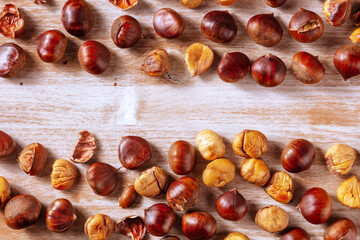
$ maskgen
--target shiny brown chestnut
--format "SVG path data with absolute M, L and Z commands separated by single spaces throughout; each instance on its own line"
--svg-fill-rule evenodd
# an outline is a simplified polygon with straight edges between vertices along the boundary
M 184 234 L 188 239 L 193 240 L 206 240 L 211 238 L 216 234 L 217 230 L 217 223 L 214 217 L 211 215 L 205 212 L 191 212 L 193 213 L 188 213 L 183 216 L 182 218 L 181 227 Z
M 175 10 L 168 8 L 163 8 L 158 10 L 155 14 L 153 18 L 153 25 L 156 32 L 158 36 L 165 38 L 171 39 L 179 37 L 183 32 L 185 28 L 185 26 L 184 22 L 182 18 Z
M 279 240 L 310 240 L 310 236 L 309 235 L 304 229 L 300 228 L 296 228 L 294 229 L 293 229 L 284 234 Z
M 134 185 L 129 185 L 131 186 L 127 186 L 122 193 L 119 199 L 119 206 L 122 208 L 128 208 L 132 206 L 135 202 L 137 197 L 137 194 L 135 190 Z
M 1 13 L 0 14 L 0 33 L 6 37 L 13 39 L 14 39 L 21 36 L 25 31 L 25 21 L 22 14 L 21 13 L 16 5 L 12 3 L 8 3 L 10 4 L 5 4 Z
M 111 54 L 107 47 L 102 44 L 102 43 L 95 41 L 87 41 L 80 46 L 78 53 L 78 58 L 81 65 L 84 70 L 91 74 L 96 75 L 103 73 L 108 67 L 110 62 Z
M 44 169 L 47 161 L 47 152 L 43 145 L 39 143 L 32 143 L 26 147 L 19 153 L 17 157 L 17 161 L 20 167 L 23 171 L 29 175 L 37 175 L 41 173 Z
M 46 225 L 49 230 L 56 232 L 63 232 L 69 229 L 74 223 L 77 219 L 77 217 L 74 209 L 72 204 L 69 200 L 65 199 L 57 199 L 51 203 L 50 204 L 47 209 L 46 214 Z
M 270 6 L 270 7 L 274 7 L 275 8 L 280 6 L 284 4 L 287 0 L 264 0 L 266 4 Z
M 196 202 L 197 201 L 200 194 L 200 182 L 194 178 L 187 176 L 179 179 L 172 183 L 169 187 L 166 194 L 166 199 L 169 206 L 176 211 L 182 211 L 184 212 L 191 208 Z
M 70 34 L 77 37 L 82 37 L 86 35 L 92 28 L 94 24 L 93 14 L 92 10 L 85 0 L 68 0 L 64 5 L 62 10 L 61 17 L 61 21 L 66 31 Z
M 262 14 L 256 15 L 251 18 L 250 19 L 247 24 L 247 29 L 248 33 L 252 40 L 258 44 L 262 45 L 266 47 L 273 47 L 279 43 L 283 35 L 283 30 L 278 20 L 275 18 L 273 13 L 271 14 Z
M 195 149 L 189 142 L 181 140 L 175 142 L 171 145 L 169 150 L 168 155 L 169 164 L 174 173 L 181 175 L 185 175 L 189 173 L 194 169 L 196 161 L 196 154 Z
M 161 240 L 180 240 L 178 237 L 174 236 L 166 236 L 160 239 Z
M 41 34 L 37 39 L 37 51 L 39 56 L 42 61 L 49 63 L 53 63 L 58 61 L 64 56 L 67 45 L 67 39 L 65 35 L 61 32 L 57 30 L 50 30 Z
M 264 87 L 274 87 L 281 84 L 285 79 L 286 73 L 286 67 L 283 61 L 279 58 L 274 55 L 270 54 L 258 58 L 252 65 L 251 68 L 251 73 L 255 81 L 260 85 Z
M 129 216 L 122 219 L 118 222 L 115 225 L 115 232 L 122 234 L 132 238 L 134 240 L 141 240 L 145 237 L 146 233 L 146 228 L 143 217 L 137 216 Z
M 8 156 L 14 153 L 14 152 L 16 148 L 16 144 L 14 140 L 6 133 L 0 130 L 0 157 Z M 0 58 L 1 60 L 1 56 L 0 54 Z M 1 46 L 0 48 L 1 50 Z
M 314 84 L 322 80 L 325 74 L 325 69 L 321 62 L 318 59 L 318 57 L 316 57 L 306 52 L 299 52 L 293 56 L 291 63 L 291 69 L 293 74 L 297 79 L 303 83 L 308 84 Z
M 327 221 L 331 214 L 332 206 L 332 202 L 330 197 L 324 189 L 315 187 L 310 189 L 303 195 L 299 204 L 297 207 L 305 219 L 309 222 L 313 224 L 321 224 Z
M 356 26 L 360 26 L 360 9 L 358 9 L 353 15 L 352 17 L 354 22 Z
M 225 82 L 236 82 L 246 77 L 246 76 L 250 71 L 250 61 L 248 57 L 244 54 L 239 52 L 233 52 L 229 53 L 225 53 L 220 62 L 217 68 L 217 73 L 220 79 L 221 79 Z
M 212 41 L 222 43 L 228 43 L 232 41 L 235 37 L 237 33 L 237 26 L 234 19 L 231 14 L 227 11 L 213 11 L 206 14 L 202 20 L 201 25 L 201 30 L 205 37 Z
M 245 198 L 238 192 L 236 188 L 228 192 L 226 192 L 219 196 L 216 201 L 216 209 L 219 215 L 223 218 L 229 220 L 236 221 L 240 220 L 246 215 L 248 207 Z
M 315 41 L 320 38 L 322 34 L 324 29 L 324 25 L 322 20 L 320 16 L 314 12 L 310 11 L 300 8 L 292 17 L 289 23 L 289 31 L 292 37 L 296 40 L 303 43 L 309 43 Z
M 171 229 L 175 221 L 175 213 L 168 205 L 161 203 L 153 205 L 152 206 L 144 210 L 144 220 L 147 231 L 151 234 L 155 236 L 163 236 L 167 234 Z
M 343 218 L 339 219 L 335 222 L 327 227 L 324 233 L 324 240 L 356 240 L 357 238 L 357 230 L 356 226 L 352 220 L 346 218 Z
M 109 195 L 115 188 L 117 184 L 117 171 L 119 170 L 106 163 L 96 162 L 89 166 L 86 172 L 86 177 L 87 181 L 94 192 L 95 193 L 99 195 L 104 196 Z
M 333 61 L 336 68 L 343 78 L 346 81 L 351 78 L 360 74 L 360 46 L 356 45 L 346 45 L 341 47 L 335 52 Z
M 142 166 L 151 159 L 152 155 L 152 149 L 150 143 L 146 139 L 136 136 L 126 136 L 121 138 L 119 145 L 118 152 L 118 156 L 121 163 L 125 168 L 131 170 L 140 168 Z
M 351 0 L 325 0 L 322 10 L 324 12 L 325 18 L 331 25 L 336 26 L 343 25 L 341 24 L 345 23 L 350 16 L 352 5 Z
M 124 15 L 116 19 L 113 24 L 111 30 L 111 37 L 115 45 L 120 48 L 128 48 L 133 46 L 142 38 L 143 38 L 141 25 L 140 24 L 134 17 L 128 15 Z
M 315 158 L 315 149 L 312 143 L 304 139 L 296 139 L 294 140 L 293 140 L 286 146 L 282 152 L 281 159 L 282 165 L 286 171 L 293 173 L 297 173 L 306 170 L 310 168 Z
M 26 56 L 24 51 L 21 47 L 16 44 L 12 43 L 5 43 L 0 46 L 0 77 L 7 78 L 13 77 L 15 76 L 24 68 L 26 60 Z

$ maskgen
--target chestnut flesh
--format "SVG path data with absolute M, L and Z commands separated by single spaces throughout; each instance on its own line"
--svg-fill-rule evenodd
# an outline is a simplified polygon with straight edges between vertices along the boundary
M 352 5 L 351 0 L 325 0 L 322 10 L 324 12 L 325 18 L 330 24 L 334 26 L 338 26 L 344 24 L 350 16 Z
M 169 150 L 168 154 L 169 164 L 174 173 L 181 175 L 185 175 L 189 173 L 194 169 L 196 161 L 196 152 L 194 147 L 188 142 L 187 141 L 179 140 L 172 144 Z
M 161 203 L 152 206 L 144 210 L 145 216 L 144 214 L 144 219 L 146 228 L 149 233 L 155 236 L 163 236 L 167 234 L 171 229 L 175 221 L 175 213 L 168 205 Z
M 296 228 L 289 231 L 283 235 L 282 236 L 279 240 L 310 240 L 310 236 L 309 235 L 304 229 L 300 228 Z
M 86 177 L 87 181 L 94 192 L 95 193 L 99 195 L 104 196 L 109 195 L 115 188 L 117 184 L 117 169 L 107 163 L 95 162 L 89 166 L 86 172 Z
M 213 11 L 206 14 L 202 20 L 201 25 L 201 30 L 205 37 L 212 41 L 222 43 L 228 43 L 232 41 L 235 37 L 237 33 L 237 26 L 234 19 L 231 14 L 227 11 Z
M 127 169 L 131 170 L 140 168 L 142 166 L 151 159 L 152 155 L 152 149 L 150 143 L 146 139 L 136 136 L 126 136 L 121 138 L 119 145 L 118 152 L 119 159 L 121 164 Z
M 5 4 L 4 8 L 0 14 L 0 33 L 6 37 L 13 39 L 14 39 L 21 36 L 25 31 L 25 21 L 21 13 L 15 4 L 11 3 L 9 4 Z
M 318 82 L 322 80 L 325 74 L 325 69 L 321 62 L 318 59 L 318 57 L 316 57 L 306 52 L 299 52 L 293 56 L 291 63 L 291 69 L 294 76 L 300 81 L 306 84 L 313 84 Z
M 345 218 L 341 218 L 336 221 L 332 224 L 327 227 L 324 233 L 324 240 L 356 240 L 357 238 L 357 230 L 356 226 L 352 220 Z
M 184 234 L 188 239 L 193 240 L 206 240 L 211 238 L 216 234 L 217 228 L 217 224 L 215 218 L 209 214 L 205 212 L 191 212 L 193 213 L 189 213 L 185 214 L 182 218 L 181 227 Z
M 287 0 L 265 0 L 265 3 L 271 7 L 274 7 L 275 8 L 280 6 L 284 4 Z
M 246 77 L 247 75 L 250 71 L 250 61 L 248 57 L 244 54 L 239 52 L 233 52 L 229 53 L 225 53 L 220 62 L 217 68 L 217 72 L 220 79 L 221 79 L 225 82 L 236 82 Z
M 315 149 L 312 143 L 304 139 L 296 139 L 294 140 L 293 140 L 286 146 L 282 152 L 281 159 L 282 165 L 286 171 L 293 173 L 297 173 L 306 170 L 310 168 L 315 158 Z
M 166 199 L 168 203 L 169 206 L 176 211 L 182 211 L 184 212 L 191 208 L 196 202 L 197 201 L 200 194 L 200 182 L 194 178 L 187 176 L 179 179 L 172 183 L 169 187 L 166 194 Z
M 48 229 L 55 232 L 63 232 L 67 230 L 73 225 L 77 218 L 75 211 L 72 204 L 69 200 L 65 199 L 57 199 L 51 203 L 50 204 L 47 209 L 46 216 L 46 224 Z
M 351 78 L 360 74 L 360 46 L 356 45 L 346 45 L 341 47 L 335 52 L 333 61 L 336 68 L 343 78 L 346 81 Z
M 142 38 L 143 38 L 141 25 L 140 24 L 134 17 L 128 15 L 124 15 L 116 19 L 113 24 L 111 30 L 111 37 L 115 45 L 120 48 L 129 48 L 133 46 Z
M 274 87 L 281 84 L 285 79 L 286 73 L 286 67 L 283 61 L 279 58 L 274 55 L 270 54 L 258 58 L 252 65 L 251 68 L 251 73 L 255 81 L 260 85 L 264 87 Z
M 13 77 L 15 76 L 24 68 L 26 60 L 26 56 L 24 51 L 21 47 L 16 44 L 12 43 L 5 43 L 0 46 L 0 77 L 7 78 Z
M 64 56 L 67 45 L 67 39 L 65 35 L 61 32 L 57 30 L 49 30 L 40 35 L 37 39 L 37 51 L 39 56 L 42 61 L 49 63 L 53 63 L 58 61 Z
M 102 44 L 102 43 L 95 41 L 87 41 L 80 46 L 78 53 L 78 58 L 81 65 L 84 70 L 91 74 L 96 75 L 103 73 L 108 67 L 110 62 L 111 54 L 107 48 L 107 47 Z
M 232 190 L 224 193 L 217 198 L 216 203 L 216 209 L 219 215 L 223 218 L 229 220 L 236 221 L 240 220 L 244 217 L 247 212 L 248 207 L 245 198 L 236 190 L 238 189 L 234 189 Z
M 185 26 L 184 22 L 182 18 L 175 10 L 168 8 L 163 8 L 158 10 L 155 14 L 153 18 L 153 25 L 156 32 L 158 36 L 165 38 L 171 39 L 179 37 L 183 32 L 185 28 Z

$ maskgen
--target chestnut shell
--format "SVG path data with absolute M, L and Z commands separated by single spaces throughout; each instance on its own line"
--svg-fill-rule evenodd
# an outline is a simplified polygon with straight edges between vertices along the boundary
M 315 158 L 315 149 L 312 143 L 304 139 L 295 139 L 290 142 L 284 149 L 281 156 L 281 161 L 282 165 L 286 171 L 293 173 L 297 173 L 306 170 L 310 168 Z
M 155 236 L 163 236 L 167 234 L 171 229 L 175 221 L 175 213 L 168 205 L 161 203 L 152 206 L 144 210 L 144 220 L 147 231 L 151 234 Z
M 193 213 L 188 213 L 183 216 L 182 218 L 181 227 L 184 234 L 188 239 L 193 240 L 206 240 L 211 238 L 216 234 L 217 230 L 217 224 L 215 218 L 211 215 L 205 212 L 191 212 Z
M 39 56 L 42 61 L 49 63 L 57 62 L 58 61 L 64 56 L 67 45 L 67 39 L 65 35 L 61 32 L 57 30 L 50 30 L 41 34 L 37 39 L 37 51 Z
M 151 159 L 152 155 L 152 148 L 150 144 L 146 139 L 136 136 L 126 136 L 121 138 L 119 145 L 118 152 L 118 156 L 121 164 L 127 169 L 131 170 L 140 168 L 142 166 Z
M 174 142 L 171 146 L 168 153 L 169 164 L 174 173 L 181 175 L 185 175 L 189 173 L 194 169 L 196 162 L 196 153 L 195 149 L 189 142 L 181 140 Z
M 218 213 L 222 218 L 230 220 L 235 221 L 241 220 L 244 217 L 247 212 L 248 207 L 245 198 L 236 190 L 238 189 L 234 189 L 232 190 L 224 193 L 217 198 L 216 203 L 216 209 Z
M 264 87 L 273 87 L 279 85 L 285 80 L 286 72 L 286 67 L 283 61 L 279 58 L 274 55 L 270 54 L 258 58 L 252 65 L 251 68 L 251 73 L 255 81 L 260 85 Z
M 179 37 L 183 32 L 185 28 L 185 24 L 182 18 L 175 10 L 168 8 L 163 8 L 158 10 L 155 14 L 153 18 L 153 25 L 156 32 L 158 36 L 165 38 L 171 39 Z
M 324 240 L 356 240 L 357 238 L 357 229 L 355 223 L 349 219 L 345 218 L 341 218 L 336 221 L 325 229 L 324 236 Z
M 351 78 L 360 74 L 360 46 L 356 45 L 346 45 L 341 47 L 335 52 L 333 61 L 335 66 L 338 71 L 342 76 L 345 81 Z
M 124 15 L 116 19 L 113 24 L 111 28 L 111 37 L 115 45 L 120 48 L 129 48 L 133 46 L 143 37 L 142 33 L 142 29 L 140 23 L 133 17 L 128 15 Z
M 310 236 L 309 235 L 304 229 L 300 228 L 296 228 L 294 229 L 293 229 L 284 234 L 279 240 L 310 240 Z
M 86 172 L 86 178 L 90 186 L 94 192 L 95 193 L 101 196 L 105 196 L 108 195 L 113 192 L 113 191 L 117 185 L 117 169 L 110 165 L 106 163 L 99 162 L 95 162 L 89 166 Z
M 169 206 L 176 211 L 186 211 L 193 206 L 196 202 L 200 194 L 200 182 L 194 178 L 187 176 L 179 179 L 172 183 L 169 187 L 166 194 L 166 199 L 168 203 Z
M 0 77 L 7 78 L 9 78 L 15 76 L 24 68 L 26 60 L 26 56 L 24 51 L 21 47 L 16 44 L 12 43 L 5 43 L 0 46 Z
M 229 53 L 225 53 L 220 62 L 217 68 L 217 73 L 220 79 L 221 79 L 225 82 L 236 82 L 246 77 L 246 76 L 250 71 L 250 61 L 248 57 L 244 54 L 239 52 L 233 52 Z
M 78 58 L 81 65 L 84 70 L 91 74 L 96 75 L 103 73 L 108 67 L 110 63 L 111 54 L 107 48 L 107 47 L 102 44 L 102 43 L 95 41 L 88 41 L 84 43 L 83 43 L 79 49 L 78 54 Z
M 228 43 L 232 41 L 235 37 L 237 33 L 237 26 L 234 19 L 231 14 L 227 11 L 213 11 L 206 14 L 202 20 L 201 25 L 201 30 L 205 37 L 212 41 L 222 43 Z
M 73 225 L 77 218 L 75 211 L 72 204 L 69 200 L 65 199 L 57 199 L 51 203 L 50 204 L 47 209 L 46 216 L 46 224 L 49 230 L 56 232 L 63 232 L 67 230 Z
M 316 57 L 306 52 L 299 52 L 293 56 L 291 63 L 291 69 L 293 74 L 297 79 L 305 84 L 314 84 L 322 80 L 325 74 L 325 69 L 321 62 L 318 59 L 318 57 Z

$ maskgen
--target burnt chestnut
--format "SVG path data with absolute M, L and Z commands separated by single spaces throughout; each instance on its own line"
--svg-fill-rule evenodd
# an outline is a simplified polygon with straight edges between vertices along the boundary
M 189 173 L 194 169 L 196 161 L 196 154 L 195 149 L 189 142 L 181 140 L 174 142 L 170 147 L 168 154 L 169 164 L 174 173 L 181 175 L 185 175 Z
M 294 229 L 289 231 L 282 236 L 279 240 L 310 240 L 310 236 L 309 235 L 304 229 L 300 228 L 296 228 Z
M 341 47 L 335 52 L 333 61 L 336 68 L 343 78 L 346 81 L 351 78 L 360 74 L 360 46 L 356 45 L 346 45 Z
M 315 187 L 308 190 L 302 197 L 301 201 L 297 207 L 305 219 L 309 222 L 313 224 L 321 224 L 327 221 L 331 214 L 332 206 L 332 202 L 330 197 L 324 189 Z
M 274 14 L 261 14 L 253 16 L 248 22 L 247 29 L 248 33 L 252 40 L 258 44 L 262 45 L 266 47 L 270 47 L 274 46 L 279 43 L 283 35 L 283 30 L 278 20 L 274 16 Z
M 279 58 L 274 55 L 270 54 L 258 58 L 252 65 L 251 68 L 251 73 L 255 81 L 260 85 L 264 87 L 273 87 L 279 85 L 285 80 L 286 72 L 286 67 L 283 61 Z
M 315 158 L 315 149 L 312 143 L 304 139 L 296 139 L 294 140 L 293 140 L 286 146 L 282 152 L 281 159 L 282 165 L 286 171 L 293 173 L 297 173 L 306 170 L 310 168 Z
M 310 11 L 300 8 L 295 15 L 294 14 L 289 23 L 289 31 L 292 37 L 296 40 L 303 43 L 309 43 L 315 41 L 320 38 L 322 34 L 324 29 L 324 25 L 322 20 L 320 16 L 314 12 Z
M 70 34 L 77 37 L 81 37 L 86 35 L 92 28 L 94 24 L 93 14 L 92 10 L 87 3 L 83 0 L 68 0 L 64 5 L 62 10 L 61 17 L 61 21 L 66 31 Z
M 25 65 L 26 57 L 25 53 L 21 47 L 16 44 L 12 43 L 5 43 L 0 46 L 0 77 L 7 78 L 9 78 L 15 76 L 23 69 Z
M 75 211 L 72 204 L 69 200 L 65 199 L 57 199 L 51 203 L 50 204 L 47 209 L 46 214 L 46 224 L 48 229 L 55 232 L 63 232 L 67 230 L 73 225 L 77 218 Z
M 248 57 L 244 54 L 239 52 L 232 52 L 230 53 L 225 53 L 220 62 L 217 68 L 217 73 L 220 79 L 221 79 L 225 82 L 236 82 L 246 77 L 250 70 L 250 61 Z
M 118 152 L 119 159 L 122 165 L 127 169 L 131 170 L 139 168 L 151 159 L 152 155 L 152 150 L 151 146 L 148 141 L 143 138 L 136 136 L 126 136 L 121 138 L 119 145 Z
M 325 69 L 321 62 L 318 59 L 318 57 L 316 57 L 306 52 L 299 52 L 293 56 L 291 63 L 291 69 L 294 76 L 300 81 L 306 84 L 313 84 L 318 82 L 322 80 L 325 74 Z
M 102 44 L 102 43 L 95 41 L 87 41 L 80 46 L 78 53 L 78 58 L 81 65 L 84 70 L 91 74 L 96 75 L 103 73 L 108 67 L 110 62 L 111 54 L 107 48 L 107 47 Z
M 224 193 L 217 198 L 216 203 L 216 209 L 218 213 L 222 218 L 234 221 L 237 221 L 243 218 L 247 212 L 248 207 L 245 198 L 236 190 L 238 189 L 234 189 L 232 190 Z
M 166 199 L 169 206 L 176 211 L 182 211 L 184 212 L 191 208 L 196 202 L 200 194 L 200 182 L 194 178 L 187 176 L 179 179 L 172 183 L 169 187 L 166 194 Z
M 191 212 L 193 213 L 189 213 L 185 214 L 182 218 L 181 227 L 184 234 L 188 239 L 193 240 L 206 240 L 211 238 L 216 234 L 217 228 L 217 224 L 215 218 L 209 214 L 205 212 Z
M 143 38 L 141 25 L 140 24 L 136 19 L 131 16 L 127 15 L 125 15 L 116 19 L 113 24 L 111 30 L 111 37 L 115 45 L 120 48 L 128 48 L 133 46 L 142 38 Z
M 106 163 L 96 162 L 89 166 L 86 172 L 86 177 L 87 181 L 94 192 L 95 193 L 99 195 L 104 196 L 109 195 L 115 188 L 117 184 L 117 171 L 119 170 Z
M 227 11 L 213 11 L 206 14 L 202 20 L 201 25 L 201 30 L 205 37 L 212 41 L 222 43 L 228 43 L 232 41 L 235 37 L 237 33 L 237 26 L 234 19 L 231 14 Z
M 287 0 L 264 0 L 266 4 L 270 6 L 270 7 L 274 7 L 275 8 L 280 6 L 284 4 Z
M 152 206 L 144 210 L 145 216 L 144 214 L 144 219 L 146 228 L 149 233 L 155 236 L 163 236 L 167 234 L 171 229 L 175 221 L 175 213 L 168 205 L 161 203 Z
M 334 26 L 338 26 L 346 22 L 346 21 L 350 16 L 352 5 L 351 0 L 326 0 L 324 3 L 323 7 L 323 11 L 326 19 L 330 24 Z
M 357 230 L 356 226 L 352 220 L 345 218 L 341 218 L 326 228 L 325 232 L 324 233 L 324 240 L 356 240 L 357 238 Z
M 158 10 L 155 14 L 153 18 L 153 25 L 156 32 L 158 36 L 165 38 L 171 39 L 179 37 L 183 32 L 185 28 L 185 26 L 184 22 L 182 18 L 175 10 L 168 8 L 163 8 Z
M 42 61 L 49 63 L 53 63 L 58 61 L 64 56 L 67 45 L 67 39 L 65 35 L 61 32 L 57 30 L 50 30 L 41 34 L 37 39 L 37 51 L 39 56 Z
M 144 220 L 142 217 L 138 216 L 129 216 L 122 219 L 118 222 L 115 225 L 115 232 L 125 235 L 132 238 L 134 240 L 141 240 L 145 237 L 146 233 L 146 229 L 145 225 Z

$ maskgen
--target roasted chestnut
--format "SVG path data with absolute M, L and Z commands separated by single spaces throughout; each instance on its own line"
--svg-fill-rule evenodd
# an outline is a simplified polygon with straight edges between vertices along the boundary
M 16 142 L 6 133 L 0 130 L 0 157 L 8 156 L 14 153 L 14 152 L 16 148 Z M 1 57 L 1 53 L 0 55 L 0 59 L 2 59 Z M 0 52 L 1 50 L 1 45 L 0 47 Z
M 218 213 L 222 218 L 230 220 L 235 221 L 241 220 L 245 215 L 247 212 L 247 204 L 245 198 L 238 192 L 236 188 L 228 192 L 226 192 L 219 196 L 216 201 L 216 209 Z
M 86 178 L 90 186 L 94 192 L 95 193 L 99 195 L 104 196 L 109 195 L 115 188 L 117 184 L 117 171 L 119 170 L 106 163 L 96 162 L 89 166 L 86 172 Z
M 281 159 L 282 165 L 286 171 L 293 173 L 297 173 L 306 170 L 310 168 L 315 158 L 315 149 L 313 145 L 308 141 L 304 139 L 297 139 L 293 140 L 286 146 L 282 152 Z
M 347 45 L 340 47 L 335 53 L 333 61 L 335 66 L 338 71 L 342 76 L 345 81 L 351 78 L 360 74 L 360 46 L 356 45 Z
M 163 236 L 167 234 L 171 229 L 175 221 L 175 213 L 168 205 L 161 203 L 152 206 L 144 210 L 145 216 L 144 214 L 144 219 L 146 228 L 149 233 L 155 236 Z
M 287 0 L 265 0 L 265 3 L 271 7 L 274 7 L 275 8 L 280 6 L 284 4 Z
M 113 231 L 114 227 L 114 223 L 111 218 L 107 215 L 101 214 L 97 214 L 92 216 L 87 219 L 84 225 L 84 231 L 90 240 L 106 240 L 109 238 Z
M 66 199 L 57 199 L 51 203 L 50 204 L 47 209 L 46 214 L 46 224 L 48 229 L 55 232 L 63 232 L 67 230 L 73 225 L 77 218 L 74 208 L 70 201 Z
M 289 217 L 285 210 L 280 207 L 276 206 L 266 206 L 262 208 L 256 213 L 255 219 L 255 223 L 262 229 L 266 231 L 271 233 L 275 233 L 283 231 L 288 226 L 289 222 Z
M 224 43 L 228 43 L 232 41 L 235 37 L 237 33 L 237 26 L 234 19 L 228 11 L 213 11 L 206 14 L 202 20 L 201 25 L 201 30 L 205 37 L 215 42 Z
M 131 47 L 137 43 L 143 36 L 142 33 L 142 29 L 140 24 L 136 19 L 131 16 L 127 15 L 125 15 L 116 19 L 113 24 L 111 30 L 111 37 L 116 46 L 120 48 L 127 48 Z
M 78 58 L 81 65 L 84 70 L 91 74 L 96 75 L 103 73 L 108 67 L 110 62 L 111 54 L 107 48 L 107 47 L 102 44 L 102 43 L 95 41 L 87 41 L 80 46 L 78 53 Z
M 0 46 L 0 77 L 7 78 L 9 78 L 15 76 L 23 69 L 25 65 L 26 57 L 24 50 L 19 46 L 13 43 L 5 43 Z
M 119 206 L 122 208 L 128 208 L 132 206 L 135 202 L 137 197 L 137 194 L 135 190 L 134 185 L 129 185 L 131 186 L 127 186 L 122 193 L 119 199 Z
M 279 58 L 274 55 L 270 54 L 258 58 L 252 65 L 251 68 L 251 73 L 255 81 L 260 85 L 264 87 L 273 87 L 279 85 L 285 80 L 286 72 L 286 67 L 283 61 Z
M 325 74 L 325 69 L 324 67 L 318 59 L 318 57 L 316 57 L 306 52 L 300 52 L 296 54 L 295 54 L 291 62 L 291 69 L 294 76 L 300 81 L 306 84 L 313 84 L 318 82 L 323 79 L 323 78 Z
M 151 146 L 148 141 L 143 138 L 136 136 L 126 136 L 121 138 L 119 145 L 118 152 L 119 159 L 122 165 L 127 169 L 131 170 L 139 168 L 151 159 L 152 155 L 152 150 Z
M 169 8 L 163 8 L 158 10 L 155 14 L 153 18 L 153 25 L 156 32 L 158 36 L 165 38 L 171 39 L 179 37 L 185 29 L 185 25 L 183 20 L 181 16 L 174 10 Z
M 232 52 L 230 53 L 225 53 L 220 62 L 217 68 L 217 73 L 220 79 L 221 79 L 225 82 L 236 82 L 246 77 L 250 70 L 250 61 L 248 57 L 244 54 L 239 52 Z
M 334 26 L 338 26 L 346 22 L 350 15 L 352 6 L 351 1 L 352 0 L 325 0 L 323 7 L 323 11 L 326 19 L 330 24 Z
M 189 173 L 194 169 L 196 161 L 196 155 L 195 148 L 189 143 L 186 141 L 180 140 L 175 142 L 170 146 L 170 148 L 168 154 L 169 164 L 174 173 L 181 175 L 185 175 Z
M 19 153 L 17 157 L 17 161 L 22 170 L 29 175 L 37 175 L 41 173 L 44 169 L 47 161 L 47 152 L 45 148 L 39 143 L 32 143 L 26 147 Z
M 219 4 L 225 6 L 229 6 L 235 3 L 237 0 L 216 0 Z
M 214 58 L 214 54 L 210 47 L 204 44 L 200 43 L 195 43 L 191 45 L 190 45 L 186 51 L 185 58 L 185 60 L 186 66 L 192 77 L 194 77 L 204 72 L 212 65 Z
M 193 213 L 188 213 L 183 216 L 182 218 L 181 227 L 184 234 L 188 239 L 193 240 L 206 240 L 211 238 L 216 234 L 217 230 L 217 224 L 215 218 L 211 215 L 205 212 L 191 212 Z
M 184 212 L 191 208 L 196 202 L 200 194 L 200 182 L 192 177 L 187 176 L 179 179 L 174 182 L 170 185 L 166 194 L 166 199 L 169 206 L 176 211 L 182 211 Z
M 161 240 L 180 240 L 178 237 L 174 236 L 166 236 L 160 239 Z
M 170 67 L 170 62 L 169 60 L 167 51 L 163 49 L 156 49 L 154 50 L 153 50 L 146 56 L 142 65 L 142 69 L 144 73 L 151 77 L 159 77 L 165 74 L 169 71 Z
M 125 235 L 132 238 L 134 240 L 141 240 L 145 237 L 146 231 L 145 223 L 143 218 L 139 216 L 130 216 L 122 219 L 118 222 L 115 225 L 115 232 Z
M 42 61 L 49 63 L 57 62 L 58 61 L 64 56 L 67 45 L 67 39 L 65 35 L 61 32 L 57 30 L 49 30 L 40 35 L 37 39 L 37 50 L 38 54 Z
M 354 22 L 356 26 L 360 26 L 360 9 L 358 9 L 353 15 L 352 17 Z
M 341 218 L 326 228 L 325 232 L 324 233 L 324 240 L 356 240 L 357 238 L 357 230 L 356 226 L 352 220 L 345 218 Z
M 161 195 L 166 192 L 169 183 L 169 179 L 167 174 L 165 170 L 163 168 L 156 166 L 154 166 L 140 173 L 136 179 L 134 183 L 134 188 L 137 193 L 142 196 L 149 197 L 156 197 Z
M 1 176 L 0 177 L 0 208 L 6 207 L 5 206 L 10 199 L 11 197 L 11 190 L 10 185 L 7 180 L 7 179 Z
M 124 10 L 127 10 L 135 6 L 136 4 L 137 6 L 138 0 L 109 0 L 109 2 L 118 7 Z
M 279 240 L 310 240 L 310 236 L 309 235 L 304 229 L 300 228 L 296 228 L 294 229 L 289 231 L 282 236 Z
M 11 3 L 7 4 L 6 3 L 0 15 L 0 33 L 6 37 L 13 39 L 14 39 L 21 36 L 25 31 L 25 21 L 22 14 L 21 13 L 15 4 Z

